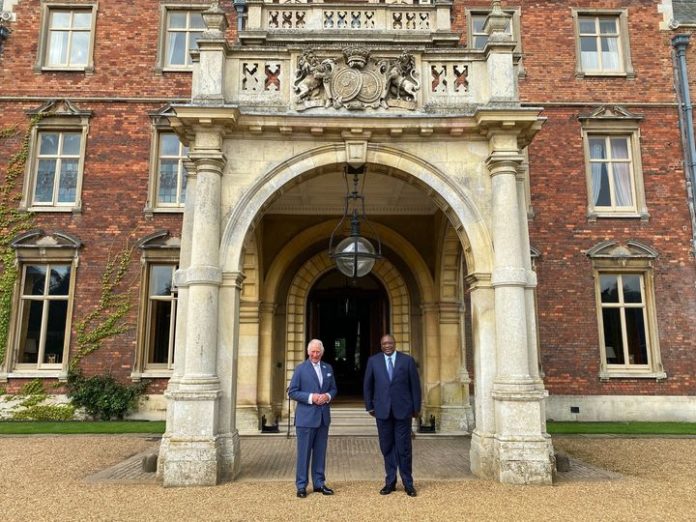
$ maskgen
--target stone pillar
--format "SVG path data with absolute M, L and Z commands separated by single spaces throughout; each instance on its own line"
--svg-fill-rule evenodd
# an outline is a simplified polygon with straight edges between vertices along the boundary
M 260 416 L 258 410 L 259 341 L 259 301 L 252 301 L 242 300 L 240 304 L 239 348 L 238 355 L 238 366 L 237 370 L 239 377 L 237 384 L 237 427 L 244 433 L 255 433 L 259 431 Z M 266 420 L 269 425 L 274 423 L 274 418 L 267 416 Z
M 259 345 L 259 359 L 257 383 L 258 383 L 258 393 L 257 391 L 259 415 L 265 416 L 273 424 L 275 417 L 275 413 L 273 409 L 272 394 L 274 376 L 273 367 L 273 356 L 272 349 L 274 326 L 274 316 L 277 306 L 275 303 L 261 303 L 260 308 Z
M 439 307 L 433 303 L 425 303 L 421 305 L 423 317 L 424 334 L 425 344 L 423 348 L 422 377 L 424 383 L 423 396 L 423 404 L 421 415 L 424 423 L 428 424 L 431 415 L 439 415 L 441 400 L 440 363 L 440 351 L 439 338 L 438 315 Z M 399 340 L 397 338 L 397 350 Z
M 517 102 L 518 94 L 516 73 L 513 62 L 513 51 L 516 45 L 511 34 L 505 31 L 507 24 L 511 22 L 511 16 L 503 12 L 500 6 L 500 1 L 493 0 L 492 4 L 493 8 L 485 23 L 484 28 L 488 35 L 488 40 L 485 48 L 489 83 L 490 102 Z
M 493 397 L 493 385 L 497 370 L 496 353 L 495 303 L 494 292 L 490 280 L 490 274 L 471 274 L 466 278 L 470 291 L 471 320 L 472 328 L 472 340 L 474 347 L 474 384 L 475 406 L 475 428 L 472 433 L 470 454 L 471 470 L 478 477 L 488 479 L 496 479 L 496 469 L 494 444 L 495 428 L 495 409 Z
M 516 177 L 518 168 L 523 159 L 519 151 L 516 132 L 493 131 L 489 136 L 491 153 L 487 161 L 492 180 L 492 230 L 494 253 L 494 265 L 492 280 L 495 296 L 497 373 L 493 389 L 495 405 L 496 431 L 495 437 L 497 478 L 504 483 L 527 484 L 550 484 L 552 480 L 552 453 L 549 441 L 542 432 L 544 390 L 537 379 L 533 379 L 530 373 L 527 295 L 528 275 L 524 259 L 524 252 L 529 257 L 528 237 L 521 233 L 521 216 Z
M 220 219 L 220 185 L 225 159 L 222 153 L 222 133 L 217 129 L 204 127 L 197 129 L 194 146 L 189 156 L 196 166 L 196 195 L 194 200 L 190 247 L 190 266 L 177 270 L 176 281 L 178 288 L 186 288 L 185 343 L 177 358 L 177 364 L 184 362 L 176 388 L 167 392 L 169 407 L 167 431 L 169 435 L 162 471 L 164 486 L 215 485 L 220 479 L 219 459 L 218 409 L 221 392 L 220 381 L 217 374 L 218 314 L 219 287 L 223 279 L 219 265 Z
M 192 100 L 199 103 L 210 104 L 224 104 L 224 90 L 226 70 L 226 59 L 227 43 L 224 35 L 228 25 L 225 13 L 220 7 L 218 1 L 213 1 L 209 9 L 201 13 L 203 17 L 206 27 L 197 43 L 199 51 L 199 58 L 198 63 L 194 65 L 194 74 L 192 80 Z
M 165 397 L 177 390 L 184 370 L 184 358 L 187 309 L 188 311 L 187 286 L 177 288 L 177 300 L 175 334 L 174 366 L 172 374 L 165 391 Z M 196 183 L 196 164 L 187 158 L 185 165 L 187 174 L 186 193 L 182 223 L 179 268 L 187 268 L 190 264 L 190 259 L 192 235 L 193 215 L 195 203 Z M 157 478 L 162 478 L 164 466 L 168 453 L 169 443 L 172 435 L 169 430 L 173 427 L 172 408 L 167 408 L 166 415 L 166 429 L 161 441 L 157 467 Z
M 457 432 L 468 431 L 467 413 L 470 409 L 468 402 L 468 391 L 464 387 L 469 385 L 461 380 L 461 371 L 465 363 L 462 358 L 464 354 L 462 347 L 463 339 L 460 335 L 460 320 L 463 309 L 458 302 L 441 302 L 439 306 L 440 377 L 441 387 L 440 430 L 444 432 Z

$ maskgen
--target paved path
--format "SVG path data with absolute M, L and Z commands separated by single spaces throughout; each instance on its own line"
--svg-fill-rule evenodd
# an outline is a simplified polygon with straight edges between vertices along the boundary
M 295 471 L 296 439 L 273 435 L 241 437 L 241 471 L 237 481 L 293 481 Z M 470 469 L 469 453 L 470 441 L 469 437 L 419 437 L 414 440 L 414 477 L 419 481 L 470 480 L 475 478 Z M 330 438 L 327 459 L 327 480 L 331 483 L 354 481 L 382 481 L 384 471 L 381 456 L 376 438 L 334 436 Z M 152 446 L 148 451 L 134 456 L 112 467 L 88 477 L 88 482 L 145 483 L 156 482 L 155 474 L 142 472 L 142 457 L 156 452 L 160 441 L 153 439 Z M 571 458 L 570 472 L 558 474 L 558 481 L 577 480 L 608 480 L 620 478 L 618 474 L 597 468 Z

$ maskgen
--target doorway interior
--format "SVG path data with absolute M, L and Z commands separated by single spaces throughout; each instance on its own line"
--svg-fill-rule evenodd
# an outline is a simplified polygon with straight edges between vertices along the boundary
M 325 349 L 323 360 L 333 366 L 338 390 L 337 402 L 347 403 L 362 402 L 362 385 L 366 363 L 370 355 L 379 351 L 380 338 L 385 332 L 389 332 L 389 306 L 386 292 L 380 281 L 371 274 L 358 279 L 352 280 L 334 269 L 319 279 L 310 292 L 307 309 L 307 342 L 313 338 L 318 338 L 323 342 Z

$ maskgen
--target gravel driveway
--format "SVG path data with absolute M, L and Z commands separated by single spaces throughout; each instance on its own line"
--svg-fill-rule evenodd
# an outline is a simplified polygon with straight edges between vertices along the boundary
M 380 518 L 421 521 L 433 520 L 500 521 L 549 520 L 622 520 L 677 521 L 696 520 L 696 439 L 612 438 L 585 438 L 559 437 L 554 439 L 554 446 L 583 462 L 624 475 L 620 480 L 563 480 L 551 487 L 520 487 L 479 480 L 417 481 L 419 496 L 411 499 L 400 491 L 386 497 L 377 494 L 382 481 L 331 481 L 336 496 L 309 495 L 307 499 L 295 499 L 293 482 L 246 480 L 214 487 L 166 489 L 154 484 L 91 483 L 86 478 L 152 446 L 153 442 L 134 436 L 46 436 L 42 437 L 0 437 L 0 521 L 38 520 L 244 520 L 320 521 L 325 520 L 366 520 Z

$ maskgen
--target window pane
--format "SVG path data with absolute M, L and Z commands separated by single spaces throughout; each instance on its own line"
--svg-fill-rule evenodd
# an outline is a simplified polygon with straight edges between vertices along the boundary
M 51 265 L 51 269 L 49 285 L 49 295 L 60 296 L 58 295 L 68 296 L 69 292 L 70 278 L 70 265 Z
M 169 14 L 169 28 L 182 29 L 186 28 L 186 11 L 171 11 Z
M 44 295 L 45 287 L 47 265 L 28 265 L 25 269 L 25 277 L 23 289 L 23 295 Z
M 173 267 L 169 265 L 164 266 L 161 265 L 157 266 L 152 266 L 150 273 L 150 296 L 170 296 L 172 291 L 172 283 Z
M 615 163 L 613 166 L 614 176 L 615 198 L 617 206 L 633 206 L 633 200 L 632 187 L 629 164 L 627 163 Z
M 474 33 L 483 33 L 484 24 L 487 17 L 486 15 L 472 15 L 472 27 Z
M 193 32 L 191 33 L 190 34 L 190 38 L 189 49 L 196 49 L 197 47 L 197 42 L 202 36 L 202 32 Z M 187 52 L 187 58 L 190 58 L 190 56 Z
M 171 301 L 155 301 L 151 301 L 150 331 L 148 363 L 159 363 L 168 364 L 170 327 L 171 323 Z
M 34 202 L 42 203 L 51 202 L 53 201 L 53 187 L 56 165 L 56 160 L 40 160 L 38 168 L 34 198 Z
M 600 276 L 601 300 L 602 303 L 619 303 L 618 291 L 618 287 L 617 276 L 613 275 L 604 274 Z
M 205 30 L 205 24 L 201 12 L 190 12 L 190 28 L 194 29 L 198 29 Z
M 165 133 L 160 135 L 160 156 L 178 156 L 179 152 L 179 145 L 180 143 L 178 138 L 175 134 L 171 133 Z
M 599 19 L 600 33 L 603 34 L 614 34 L 618 33 L 616 25 L 616 19 Z
M 70 26 L 70 12 L 60 11 L 51 11 L 51 16 L 50 29 L 68 29 Z
M 181 192 L 179 197 L 181 205 L 182 204 L 184 204 L 186 199 L 187 174 L 186 168 L 182 168 L 182 173 L 181 178 L 182 176 L 181 185 Z
M 478 35 L 474 37 L 473 42 L 474 48 L 479 49 L 483 49 L 485 46 L 488 40 L 488 36 L 480 35 Z
M 597 70 L 599 67 L 598 57 L 597 53 L 593 51 L 589 52 L 584 52 L 584 50 L 581 54 L 581 61 L 583 70 L 587 70 L 588 71 L 593 70 Z
M 68 32 L 51 32 L 49 43 L 48 64 L 51 65 L 63 65 L 67 64 L 68 48 Z
M 67 316 L 67 309 L 68 305 L 67 300 L 64 301 L 52 301 L 48 303 L 48 316 L 44 354 L 44 363 L 61 363 L 63 354 Z
M 647 348 L 643 310 L 642 308 L 625 308 L 626 320 L 626 324 L 629 359 L 629 364 L 648 364 L 647 353 Z
M 628 139 L 621 137 L 619 138 L 611 138 L 611 145 L 612 155 L 613 159 L 628 159 Z
M 63 134 L 63 154 L 68 155 L 79 155 L 80 153 L 81 133 L 67 132 Z
M 63 160 L 62 164 L 58 190 L 58 202 L 74 202 L 76 197 L 77 175 L 78 160 Z
M 39 155 L 56 155 L 58 152 L 58 147 L 59 137 L 58 133 L 49 133 L 43 132 L 40 134 L 40 138 Z
M 588 33 L 591 34 L 595 33 L 595 18 L 579 18 L 579 22 L 580 32 L 584 34 Z
M 186 62 L 186 41 L 185 33 L 181 32 L 169 33 L 168 54 L 168 64 L 173 65 L 184 65 Z
M 619 70 L 619 63 L 618 40 L 613 38 L 602 39 L 602 64 L 604 70 L 613 71 Z
M 43 308 L 43 301 L 31 301 L 25 300 L 22 302 L 21 319 L 22 329 L 20 339 L 18 363 L 37 363 L 40 339 L 41 319 Z
M 90 34 L 87 32 L 74 32 L 72 42 L 70 57 L 70 65 L 87 65 L 87 58 L 89 47 L 89 42 Z
M 602 310 L 605 349 L 606 351 L 607 364 L 624 364 L 623 343 L 621 333 L 620 309 L 614 308 Z
M 73 29 L 91 29 L 91 20 L 92 14 L 89 12 L 75 12 L 73 20 Z
M 637 275 L 623 275 L 622 278 L 624 298 L 624 302 L 629 303 L 642 303 L 641 276 Z
M 589 142 L 590 146 L 590 155 L 591 159 L 606 159 L 605 138 L 590 138 Z
M 593 188 L 594 194 L 595 206 L 611 206 L 611 197 L 610 190 L 607 167 L 606 163 L 592 164 Z
M 162 160 L 160 165 L 158 198 L 161 203 L 175 203 L 176 199 L 178 160 Z

